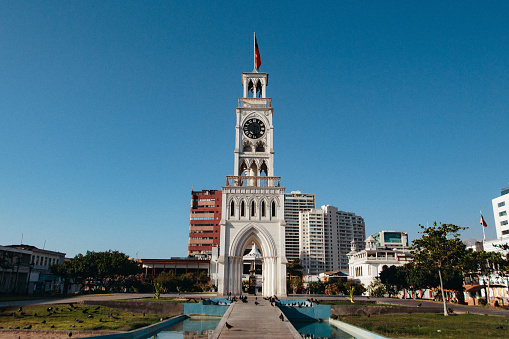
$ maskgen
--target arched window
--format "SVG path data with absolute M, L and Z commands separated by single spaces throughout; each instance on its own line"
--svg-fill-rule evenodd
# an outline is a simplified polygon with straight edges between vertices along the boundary
M 272 217 L 275 217 L 276 215 L 276 206 L 275 201 L 272 201 L 271 206 L 271 212 Z
M 234 212 L 235 205 L 233 200 L 232 199 L 230 206 L 230 216 L 234 217 L 233 216 L 235 215 L 235 210 Z
M 251 216 L 254 217 L 255 215 L 255 203 L 256 202 L 252 201 L 251 206 Z
M 264 217 L 266 216 L 266 210 L 265 201 L 262 201 L 261 206 L 261 216 Z
M 241 217 L 244 217 L 245 215 L 245 204 L 243 200 L 241 203 L 241 209 L 240 213 Z

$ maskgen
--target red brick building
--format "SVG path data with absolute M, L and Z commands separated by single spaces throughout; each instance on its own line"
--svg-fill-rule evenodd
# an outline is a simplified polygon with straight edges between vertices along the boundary
M 221 219 L 221 210 L 222 190 L 203 190 L 201 191 L 192 191 L 191 198 L 189 233 L 188 254 L 189 257 L 205 258 L 210 258 L 212 252 L 212 248 L 219 245 L 220 241 L 220 228 L 219 223 Z

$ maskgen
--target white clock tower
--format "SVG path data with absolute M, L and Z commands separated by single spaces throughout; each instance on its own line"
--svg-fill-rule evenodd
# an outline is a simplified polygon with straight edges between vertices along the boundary
M 286 295 L 285 223 L 284 218 L 284 188 L 279 177 L 274 177 L 273 164 L 274 157 L 273 144 L 273 109 L 271 105 L 271 99 L 266 97 L 266 88 L 268 84 L 268 74 L 255 71 L 251 73 L 242 73 L 243 97 L 239 99 L 236 111 L 236 124 L 235 159 L 234 176 L 226 176 L 226 186 L 222 187 L 222 213 L 219 254 L 217 271 L 219 295 L 238 295 L 242 293 L 242 276 L 246 250 L 254 244 L 261 254 L 261 275 L 263 296 Z

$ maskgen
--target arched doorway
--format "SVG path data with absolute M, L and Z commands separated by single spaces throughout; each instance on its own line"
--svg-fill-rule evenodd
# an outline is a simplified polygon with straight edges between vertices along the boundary
M 226 295 L 240 295 L 242 292 L 242 280 L 245 250 L 253 243 L 257 246 L 261 255 L 262 296 L 283 295 L 286 291 L 281 288 L 287 282 L 281 281 L 281 276 L 285 277 L 285 272 L 281 272 L 281 264 L 278 265 L 278 256 L 276 244 L 272 236 L 262 225 L 255 223 L 249 223 L 243 227 L 234 235 L 229 247 L 225 252 L 228 254 L 224 261 L 224 271 L 222 275 L 222 287 L 219 293 Z

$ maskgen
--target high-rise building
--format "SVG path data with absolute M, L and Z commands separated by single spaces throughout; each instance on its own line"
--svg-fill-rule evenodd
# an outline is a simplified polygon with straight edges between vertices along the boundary
M 509 187 L 506 187 L 501 190 L 501 195 L 498 197 L 492 200 L 493 211 L 497 236 L 496 238 L 509 237 L 509 220 L 507 211 L 509 210 Z
M 347 255 L 350 251 L 351 247 L 351 240 L 360 243 L 364 241 L 365 235 L 365 224 L 363 218 L 350 212 L 339 211 L 337 207 L 325 205 L 318 209 L 312 209 L 308 211 L 303 211 L 299 212 L 300 252 L 301 265 L 303 266 L 305 274 L 315 274 L 326 272 L 344 270 L 348 270 L 348 259 Z
M 325 237 L 326 237 L 324 229 L 324 211 L 321 209 L 311 209 L 307 211 L 299 211 L 299 227 L 300 261 L 303 268 L 303 273 L 307 275 L 315 275 L 326 271 L 325 266 L 326 257 L 325 256 Z
M 286 252 L 286 257 L 288 261 L 295 259 L 300 257 L 299 242 L 299 212 L 304 211 L 308 211 L 315 208 L 315 194 L 304 194 L 299 191 L 293 191 L 290 193 L 284 193 L 284 216 L 286 224 L 285 248 Z
M 220 228 L 219 224 L 221 219 L 222 190 L 203 190 L 201 191 L 192 191 L 191 196 L 190 218 L 189 231 L 188 256 L 205 259 L 210 257 L 212 252 L 212 248 L 219 245 L 220 241 Z

